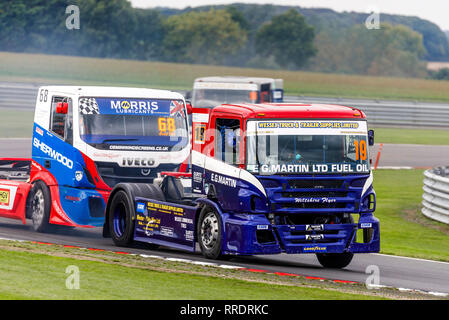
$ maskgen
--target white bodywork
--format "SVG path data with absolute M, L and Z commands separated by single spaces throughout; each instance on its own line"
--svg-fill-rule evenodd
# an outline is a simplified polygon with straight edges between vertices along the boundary
M 39 88 L 35 112 L 34 122 L 48 131 L 50 126 L 51 101 L 53 96 L 64 96 L 72 99 L 73 105 L 73 147 L 85 154 L 94 161 L 109 162 L 114 162 L 121 166 L 124 158 L 136 157 L 144 159 L 149 158 L 153 159 L 154 163 L 145 167 L 156 167 L 160 164 L 180 164 L 189 156 L 190 150 L 190 138 L 188 135 L 189 141 L 186 147 L 179 151 L 155 152 L 150 151 L 98 150 L 89 145 L 80 138 L 79 115 L 79 97 L 113 98 L 146 99 L 156 99 L 181 100 L 185 103 L 184 97 L 178 93 L 166 90 L 159 90 L 140 88 L 112 87 L 82 86 L 48 86 Z M 46 101 L 42 101 L 40 94 L 47 95 Z

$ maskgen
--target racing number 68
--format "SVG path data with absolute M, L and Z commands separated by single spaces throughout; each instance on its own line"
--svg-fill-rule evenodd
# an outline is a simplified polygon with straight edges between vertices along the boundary
M 162 117 L 158 119 L 159 136 L 160 135 L 164 136 L 168 135 L 172 135 L 173 133 L 176 129 L 175 123 L 175 119 L 171 118 L 168 118 Z
M 367 145 L 365 140 L 354 140 L 355 150 L 356 156 L 356 160 L 361 160 L 363 161 L 367 159 Z

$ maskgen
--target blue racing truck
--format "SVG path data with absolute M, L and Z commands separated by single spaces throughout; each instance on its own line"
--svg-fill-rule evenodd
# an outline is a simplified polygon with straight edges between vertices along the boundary
M 350 107 L 331 105 L 278 104 L 230 104 L 209 108 L 193 108 L 192 146 L 191 157 L 192 169 L 190 173 L 164 172 L 150 184 L 134 183 L 119 183 L 113 189 L 108 200 L 103 233 L 119 246 L 129 246 L 135 241 L 177 248 L 194 252 L 198 243 L 204 256 L 213 259 L 235 255 L 286 254 L 314 253 L 324 267 L 343 268 L 351 262 L 354 253 L 378 252 L 380 248 L 379 221 L 373 216 L 376 200 L 370 163 L 368 146 L 374 144 L 374 132 L 368 129 L 366 117 L 362 111 Z M 190 181 L 189 190 L 184 187 L 186 178 Z

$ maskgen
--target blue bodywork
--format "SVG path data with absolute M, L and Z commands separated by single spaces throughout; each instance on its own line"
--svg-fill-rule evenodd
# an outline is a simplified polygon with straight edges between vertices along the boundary
M 250 255 L 286 253 L 290 254 L 307 253 L 341 253 L 346 252 L 359 253 L 378 252 L 380 248 L 379 221 L 373 214 L 375 210 L 375 193 L 371 185 L 366 186 L 366 182 L 370 175 L 322 175 L 318 176 L 306 175 L 296 176 L 276 175 L 255 177 L 263 184 L 265 194 L 247 180 L 221 174 L 193 165 L 193 187 L 204 188 L 206 195 L 210 189 L 214 189 L 214 200 L 203 197 L 196 198 L 193 206 L 137 198 L 137 212 L 142 222 L 149 217 L 157 217 L 161 220 L 148 233 L 142 224 L 136 225 L 135 240 L 149 242 L 194 251 L 195 241 L 191 234 L 195 232 L 199 208 L 203 205 L 212 206 L 222 219 L 222 253 L 232 255 Z M 179 208 L 188 224 L 174 220 L 173 208 Z M 161 206 L 171 206 L 170 210 L 158 210 L 148 211 L 149 203 L 156 203 Z M 195 181 L 196 171 L 205 177 L 202 184 Z M 171 231 L 160 231 L 164 227 Z M 354 223 L 353 216 L 357 218 Z
M 84 226 L 102 226 L 104 222 L 105 200 L 94 184 L 89 181 L 86 172 L 86 164 L 80 151 L 75 148 L 71 145 L 39 125 L 35 124 L 33 132 L 32 153 L 32 158 L 46 171 L 45 175 L 54 180 L 54 186 L 57 186 L 59 190 L 59 201 L 61 208 L 73 224 Z M 77 172 L 82 174 L 82 178 L 78 181 L 76 177 Z M 50 186 L 52 186 L 48 181 L 46 183 Z

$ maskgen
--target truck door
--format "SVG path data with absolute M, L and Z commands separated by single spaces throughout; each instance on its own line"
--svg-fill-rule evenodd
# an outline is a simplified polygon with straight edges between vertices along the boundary
M 206 175 L 205 192 L 217 200 L 221 207 L 225 210 L 239 210 L 238 191 L 238 184 L 240 171 L 240 167 L 243 161 L 242 146 L 242 136 L 241 132 L 242 126 L 242 117 L 222 117 L 218 116 L 213 118 L 215 140 L 214 145 L 214 158 L 207 157 L 205 165 Z
M 50 118 L 48 131 L 43 128 L 36 129 L 33 134 L 33 150 L 32 155 L 34 160 L 38 162 L 56 178 L 58 185 L 72 185 L 74 176 L 73 172 L 75 160 L 74 159 L 74 150 L 72 146 L 73 142 L 73 103 L 71 97 L 55 95 L 51 97 Z

